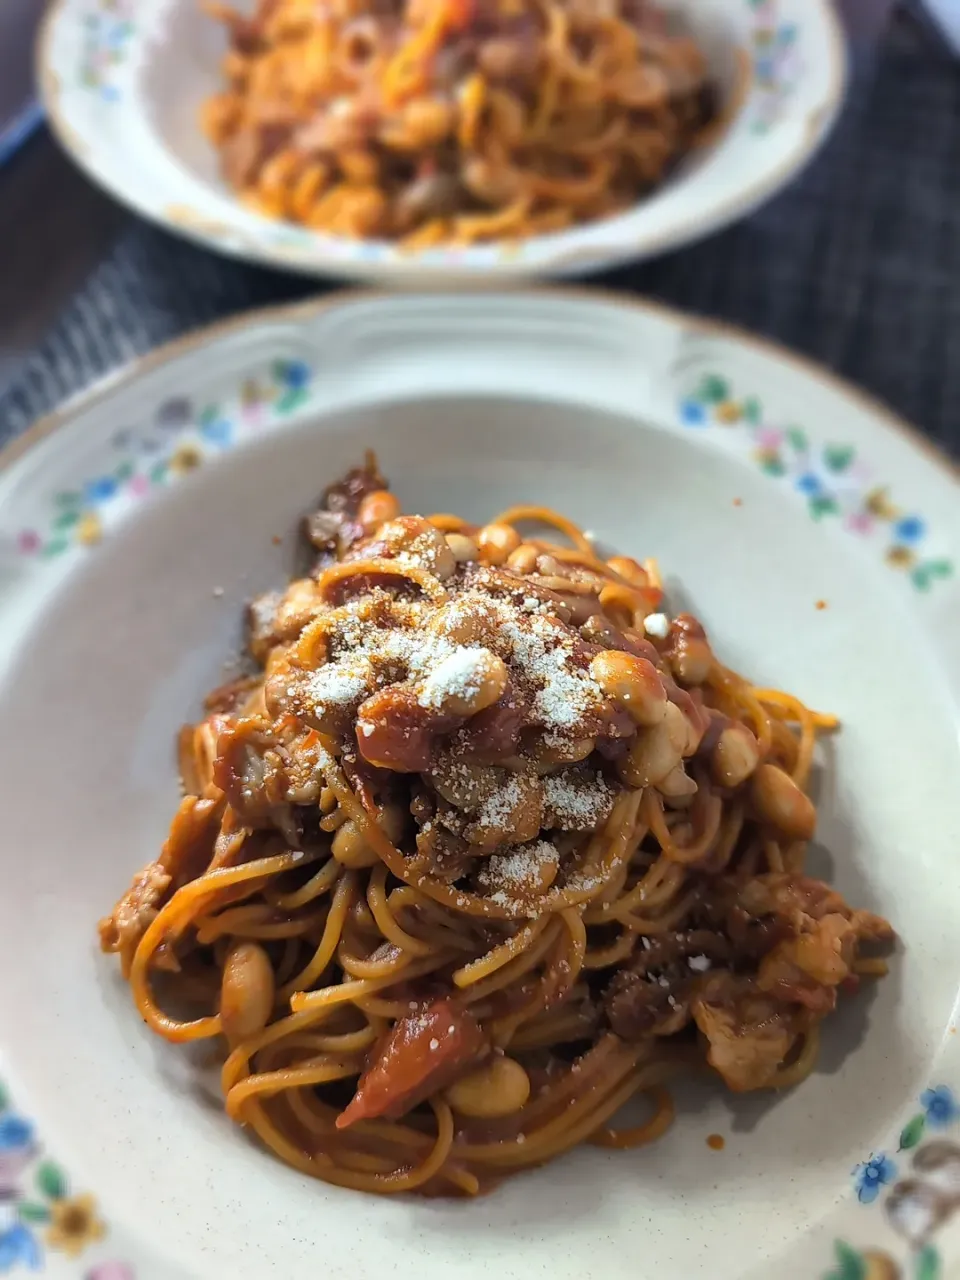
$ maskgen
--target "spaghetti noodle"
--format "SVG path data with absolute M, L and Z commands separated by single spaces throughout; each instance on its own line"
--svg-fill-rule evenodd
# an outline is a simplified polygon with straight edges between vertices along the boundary
M 227 1048 L 221 1076 L 227 1113 L 290 1165 L 334 1184 L 373 1192 L 471 1195 L 584 1142 L 626 1149 L 658 1138 L 672 1121 L 669 1081 L 705 1062 L 734 1090 L 794 1086 L 813 1069 L 821 1023 L 844 991 L 885 967 L 868 949 L 893 937 L 889 925 L 803 873 L 804 849 L 817 817 L 805 789 L 817 734 L 835 723 L 785 693 L 755 687 L 720 664 L 692 615 L 667 616 L 655 563 L 600 557 L 577 526 L 541 507 L 514 508 L 480 529 L 451 516 L 402 516 L 372 457 L 328 492 L 304 525 L 312 571 L 249 607 L 249 648 L 257 670 L 211 693 L 204 717 L 179 736 L 184 794 L 159 859 L 142 870 L 100 930 L 103 949 L 118 953 L 138 1010 L 151 1030 L 173 1043 L 219 1038 Z M 646 1117 L 620 1125 L 616 1114 L 633 1098 L 646 1102 Z M 567 539 L 567 546 L 519 531 L 532 521 Z
M 607 216 L 627 208 L 658 183 L 718 120 L 703 55 L 692 39 L 672 33 L 650 0 L 404 0 L 261 0 L 252 19 L 210 0 L 208 10 L 227 25 L 230 45 L 222 66 L 226 87 L 203 105 L 202 127 L 220 153 L 224 177 L 254 209 L 336 235 L 398 239 L 413 248 L 528 236 Z

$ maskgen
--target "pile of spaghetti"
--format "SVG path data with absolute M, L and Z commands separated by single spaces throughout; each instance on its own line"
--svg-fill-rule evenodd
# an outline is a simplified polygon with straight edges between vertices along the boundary
M 201 126 L 220 153 L 224 177 L 252 207 L 268 215 L 348 237 L 400 239 L 412 248 L 531 236 L 614 214 L 634 204 L 697 142 L 716 114 L 703 55 L 691 38 L 673 34 L 650 0 L 261 0 L 252 19 L 210 0 L 207 10 L 227 24 L 230 44 L 222 66 L 227 87 L 204 104 Z
M 884 972 L 884 961 L 861 950 L 892 939 L 891 926 L 802 872 L 816 813 L 804 790 L 818 731 L 834 724 L 785 693 L 755 688 L 718 662 L 696 618 L 666 615 L 655 564 L 598 557 L 589 539 L 564 518 L 541 508 L 514 508 L 480 529 L 451 516 L 402 516 L 372 457 L 330 490 L 305 525 L 311 572 L 249 607 L 249 648 L 258 670 L 212 693 L 204 718 L 180 735 L 184 796 L 159 859 L 142 870 L 100 930 L 103 949 L 119 954 L 140 1015 L 157 1034 L 176 1043 L 219 1037 L 226 1044 L 222 1080 L 227 1112 L 291 1165 L 332 1183 L 375 1192 L 477 1193 L 507 1175 L 541 1164 L 582 1141 L 627 1148 L 659 1136 L 673 1116 L 667 1082 L 692 1066 L 710 1065 L 732 1090 L 788 1087 L 807 1075 L 816 1059 L 819 1023 L 863 974 Z M 637 1094 L 648 1108 L 639 1123 L 617 1128 L 614 1115 Z M 520 534 L 535 521 L 568 541 Z

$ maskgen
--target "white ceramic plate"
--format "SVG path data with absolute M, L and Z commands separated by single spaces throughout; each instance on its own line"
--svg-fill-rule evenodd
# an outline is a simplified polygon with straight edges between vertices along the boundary
M 667 0 L 666 7 L 680 10 L 703 43 L 721 87 L 732 92 L 739 48 L 746 56 L 753 74 L 741 110 L 716 144 L 686 161 L 664 187 L 627 214 L 592 225 L 516 243 L 410 253 L 385 242 L 346 240 L 260 217 L 244 208 L 219 179 L 217 157 L 197 128 L 199 104 L 216 89 L 224 36 L 194 0 L 52 0 L 39 43 L 39 76 L 48 115 L 64 146 L 92 179 L 142 215 L 219 251 L 309 274 L 373 278 L 417 286 L 472 279 L 492 284 L 509 277 L 584 272 L 659 253 L 712 232 L 758 206 L 791 178 L 810 157 L 833 122 L 843 96 L 846 55 L 831 0 Z
M 960 1043 L 953 1034 L 958 972 L 958 763 L 960 494 L 951 469 L 878 407 L 783 352 L 652 307 L 544 291 L 495 297 L 359 296 L 260 314 L 181 342 L 137 364 L 32 431 L 0 471 L 0 708 L 4 829 L 0 858 L 0 1034 L 5 1102 L 0 1118 L 0 1273 L 36 1261 L 59 1280 L 312 1280 L 604 1278 L 611 1280 L 806 1280 L 944 1276 L 939 1257 L 960 1265 L 958 1106 Z M 888 914 L 902 937 L 888 978 L 845 1004 L 830 1022 L 818 1071 L 800 1088 L 776 1097 L 730 1098 L 717 1087 L 682 1092 L 678 1124 L 654 1147 L 622 1154 L 587 1147 L 472 1204 L 369 1198 L 306 1179 L 254 1147 L 198 1086 L 195 1066 L 144 1030 L 114 964 L 97 952 L 95 921 L 162 841 L 177 793 L 171 742 L 238 645 L 242 601 L 286 579 L 299 515 L 365 446 L 375 446 L 407 509 L 456 509 L 474 520 L 521 499 L 552 503 L 622 551 L 660 557 L 674 599 L 696 607 L 726 661 L 840 715 L 845 725 L 820 774 L 821 863 L 856 904 Z M 865 1269 L 870 1248 L 889 1256 L 888 1270 Z M 711 1132 L 726 1136 L 722 1153 L 706 1147 Z

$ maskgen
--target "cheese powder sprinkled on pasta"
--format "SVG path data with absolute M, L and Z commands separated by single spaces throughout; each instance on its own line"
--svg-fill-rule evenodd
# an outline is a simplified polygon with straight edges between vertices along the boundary
M 784 692 L 757 688 L 720 663 L 698 618 L 668 612 L 656 564 L 599 555 L 577 527 L 546 508 L 515 507 L 481 529 L 453 516 L 402 516 L 372 457 L 327 490 L 304 526 L 310 573 L 248 609 L 248 644 L 257 672 L 218 688 L 178 738 L 183 794 L 162 848 L 99 926 L 103 950 L 117 953 L 145 1025 L 174 1044 L 206 1039 L 222 1043 L 225 1111 L 295 1169 L 356 1191 L 474 1196 L 583 1142 L 622 1148 L 656 1140 L 673 1120 L 667 1083 L 704 1064 L 731 1090 L 780 1089 L 803 1080 L 816 1063 L 820 1025 L 849 991 L 886 967 L 870 950 L 892 939 L 892 927 L 803 870 L 817 815 L 806 790 L 818 733 L 833 722 Z M 635 1095 L 645 1100 L 647 1119 L 620 1128 L 615 1113 Z M 396 80 L 397 91 L 420 74 L 414 57 Z M 351 37 L 359 45 L 373 36 L 358 18 Z

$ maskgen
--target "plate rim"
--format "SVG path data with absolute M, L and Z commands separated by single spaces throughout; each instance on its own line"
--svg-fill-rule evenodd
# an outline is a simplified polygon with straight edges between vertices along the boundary
M 389 289 L 354 286 L 305 300 L 269 304 L 194 328 L 116 366 L 64 399 L 58 406 L 42 415 L 0 449 L 0 474 L 4 473 L 35 446 L 70 423 L 79 414 L 97 406 L 114 393 L 132 385 L 141 376 L 181 356 L 248 328 L 270 323 L 309 320 L 321 314 L 361 302 L 387 303 L 404 296 Z M 595 303 L 613 310 L 634 311 L 685 327 L 703 335 L 725 338 L 797 369 L 805 377 L 811 378 L 884 422 L 951 480 L 960 486 L 960 462 L 879 397 L 808 356 L 794 351 L 784 344 L 736 324 L 684 310 L 642 295 L 626 297 L 614 289 L 572 285 L 534 284 L 507 291 L 510 298 L 545 294 L 572 302 Z M 489 299 L 497 291 L 479 288 L 471 292 Z
M 249 330 L 277 331 L 358 306 L 406 307 L 411 295 L 379 290 L 353 289 L 302 301 L 265 307 L 199 328 L 119 367 L 38 420 L 0 452 L 0 476 L 30 454 L 32 449 L 76 423 L 78 416 L 131 389 L 146 375 L 165 368 L 187 356 L 195 356 L 209 346 L 214 348 Z M 933 464 L 939 475 L 960 485 L 960 465 L 879 400 L 807 358 L 793 353 L 777 343 L 751 334 L 724 322 L 691 315 L 657 302 L 594 289 L 543 287 L 501 291 L 508 303 L 528 298 L 564 300 L 589 312 L 607 312 L 611 318 L 648 317 L 696 336 L 714 336 L 749 353 L 766 357 L 782 370 L 812 381 L 844 403 L 895 429 L 897 438 Z M 193 1262 L 185 1269 L 181 1261 L 156 1254 L 151 1239 L 138 1232 L 135 1221 L 119 1214 L 115 1219 L 118 1237 L 132 1244 L 131 1261 L 148 1269 L 159 1264 L 167 1280 L 185 1280 L 193 1273 Z M 922 1125 L 923 1114 L 914 1115 L 901 1134 L 902 1150 L 906 1151 L 921 1139 L 911 1126 Z M 847 1236 L 848 1219 L 862 1213 L 855 1201 L 872 1202 L 858 1193 L 854 1199 L 845 1198 L 841 1228 Z M 33 1108 L 34 1098 L 28 1080 L 18 1077 L 25 1088 L 13 1091 L 16 1098 L 25 1098 L 32 1109 L 25 1114 L 42 1116 L 42 1107 Z M 946 1089 L 951 1109 L 956 1107 L 956 1099 L 947 1086 L 937 1084 L 938 1078 L 954 1078 L 944 1071 L 921 1096 L 921 1108 L 925 1107 L 924 1096 Z M 99 1277 L 95 1268 L 84 1280 L 133 1280 L 133 1272 Z M 866 1279 L 858 1272 L 831 1271 L 830 1280 Z M 856 1169 L 865 1170 L 885 1155 L 864 1154 Z M 8 1060 L 14 1082 L 18 1079 L 17 1058 L 8 1040 Z M 863 1228 L 876 1232 L 879 1214 L 863 1214 Z M 949 1234 L 955 1250 L 960 1246 L 960 1220 Z M 46 1135 L 54 1147 L 61 1145 L 56 1131 L 49 1127 Z M 952 1259 L 946 1274 L 960 1274 Z M 424 291 L 420 296 L 436 304 L 436 296 Z M 490 300 L 490 291 L 476 290 L 474 294 Z M 64 1274 L 51 1262 L 51 1276 Z M 895 1113 L 910 1106 L 906 1096 Z M 112 1211 L 111 1201 L 105 1197 L 105 1209 Z M 937 1059 L 938 1069 L 943 1057 L 942 1048 Z
M 306 248 L 281 248 L 264 235 L 236 240 L 224 236 L 219 228 L 172 216 L 166 206 L 154 206 L 138 199 L 135 192 L 90 164 L 82 137 L 67 119 L 60 102 L 61 83 L 52 58 L 54 28 L 72 0 L 45 0 L 32 51 L 38 95 L 51 132 L 68 157 L 92 183 L 127 210 L 181 238 L 225 256 L 313 278 L 382 281 L 398 287 L 448 287 L 466 282 L 471 287 L 497 288 L 498 283 L 548 277 L 575 277 L 591 270 L 610 269 L 629 262 L 646 260 L 698 241 L 755 212 L 805 169 L 827 138 L 842 111 L 850 81 L 850 55 L 846 34 L 834 0 L 805 0 L 809 21 L 818 25 L 829 48 L 828 86 L 823 99 L 805 113 L 799 141 L 779 160 L 706 214 L 682 224 L 679 232 L 670 224 L 637 240 L 629 234 L 606 244 L 568 248 L 542 263 L 525 263 L 520 256 L 504 256 L 478 267 L 431 260 L 421 254 L 400 255 L 388 261 L 365 260 L 359 251 L 336 259 Z

